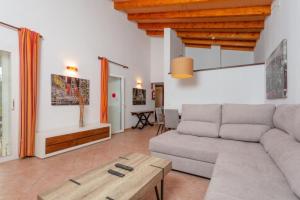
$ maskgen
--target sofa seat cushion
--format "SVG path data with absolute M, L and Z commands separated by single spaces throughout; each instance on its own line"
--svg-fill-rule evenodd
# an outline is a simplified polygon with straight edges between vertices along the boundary
M 178 132 L 184 134 L 197 136 L 208 137 L 215 137 L 217 138 L 219 134 L 219 127 L 217 124 L 209 122 L 190 121 L 183 121 L 178 125 L 177 130 Z
M 196 160 L 215 164 L 219 152 L 226 152 L 230 153 L 243 152 L 247 154 L 257 154 L 264 150 L 261 144 L 255 143 L 242 142 L 240 141 L 226 140 L 219 138 L 198 137 L 190 135 L 186 135 L 180 134 L 175 131 L 170 131 L 159 136 L 152 138 L 150 141 L 149 147 L 151 152 L 155 152 L 165 154 Z
M 239 153 L 235 154 L 221 153 L 218 158 L 206 196 L 205 200 L 299 200 L 290 189 L 283 175 L 269 156 L 264 151 L 259 154 L 241 154 Z
M 261 142 L 266 150 L 275 162 L 285 176 L 291 188 L 296 195 L 300 198 L 300 143 L 294 139 L 294 137 L 278 129 L 273 129 L 268 132 L 262 137 Z
M 237 140 L 242 141 L 255 142 L 259 142 L 262 135 L 267 132 L 270 128 L 269 126 L 263 125 L 242 124 L 241 124 L 224 124 L 226 125 L 222 125 L 220 131 L 220 135 L 222 138 L 229 139 Z

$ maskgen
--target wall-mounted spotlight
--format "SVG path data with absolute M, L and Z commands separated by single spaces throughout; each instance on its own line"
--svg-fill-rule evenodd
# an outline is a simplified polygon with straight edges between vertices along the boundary
M 66 66 L 66 68 L 65 72 L 66 76 L 74 77 L 78 77 L 78 67 L 74 66 Z
M 78 72 L 78 68 L 75 66 L 68 66 L 65 68 L 69 71 L 74 72 Z
M 142 89 L 142 81 L 141 80 L 137 80 L 136 83 L 136 88 L 141 89 Z

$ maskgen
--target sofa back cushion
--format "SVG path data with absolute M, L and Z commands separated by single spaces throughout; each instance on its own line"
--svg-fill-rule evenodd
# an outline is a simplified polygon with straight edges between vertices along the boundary
M 294 137 L 299 141 L 300 141 L 300 105 L 279 105 L 276 110 L 273 119 L 275 127 L 288 133 Z
M 220 136 L 225 139 L 229 139 L 236 140 L 251 142 L 258 142 L 263 134 L 273 127 L 273 115 L 275 110 L 275 106 L 270 104 L 260 105 L 225 104 L 222 108 L 222 124 L 220 130 Z
M 224 104 L 222 108 L 222 123 L 225 124 L 257 124 L 266 125 L 272 127 L 273 127 L 273 117 L 275 109 L 275 105 L 269 104 L 258 105 L 238 104 Z
M 221 121 L 221 105 L 213 104 L 206 105 L 202 105 L 198 104 L 200 105 L 183 105 L 182 108 L 182 114 L 181 121 L 177 129 L 178 132 L 184 134 L 199 136 L 206 137 L 218 137 L 219 135 L 219 129 Z
M 293 192 L 300 198 L 300 143 L 297 141 L 290 135 L 278 129 L 271 129 L 261 137 L 261 142 L 265 149 L 285 176 Z

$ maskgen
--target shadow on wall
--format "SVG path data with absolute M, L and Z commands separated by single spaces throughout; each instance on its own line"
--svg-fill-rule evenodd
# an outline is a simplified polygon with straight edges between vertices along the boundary
M 193 77 L 188 79 L 181 79 L 177 81 L 178 85 L 178 86 L 183 87 L 189 87 L 196 86 L 200 84 L 199 82 L 200 80 L 198 76 L 196 76 L 198 75 L 194 73 Z

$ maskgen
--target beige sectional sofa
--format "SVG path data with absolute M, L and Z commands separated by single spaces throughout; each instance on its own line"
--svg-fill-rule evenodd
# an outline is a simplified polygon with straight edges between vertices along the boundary
M 173 169 L 209 178 L 212 178 L 206 196 L 205 200 L 300 200 L 300 106 L 296 105 L 281 105 L 277 107 L 269 104 L 263 105 L 250 105 L 226 104 L 224 105 L 183 105 L 182 112 L 182 120 L 176 131 L 170 131 L 154 138 L 150 140 L 150 150 L 153 155 L 171 160 L 173 163 Z

